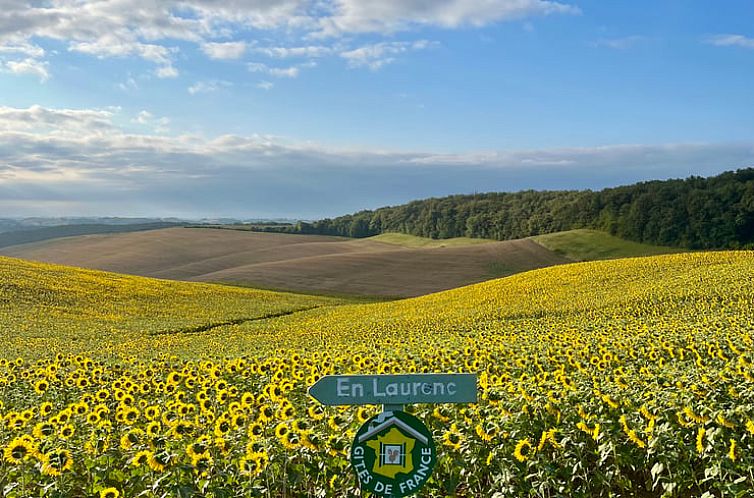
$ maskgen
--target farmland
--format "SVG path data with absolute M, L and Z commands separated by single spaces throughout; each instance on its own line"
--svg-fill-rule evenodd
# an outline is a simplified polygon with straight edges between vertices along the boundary
M 352 239 L 341 237 L 269 233 L 201 228 L 172 228 L 163 230 L 125 234 L 73 237 L 3 248 L 0 254 L 34 260 L 152 277 L 205 282 L 218 282 L 265 288 L 306 292 L 391 297 L 417 296 L 479 282 L 491 278 L 570 261 L 529 240 L 506 241 L 502 242 L 459 238 L 449 242 L 395 234 L 382 235 L 371 239 Z
M 746 496 L 753 485 L 754 449 L 753 306 L 754 252 L 718 252 L 681 254 L 562 265 L 407 300 L 357 305 L 344 300 L 138 278 L 0 258 L 0 337 L 5 345 L 0 363 L 0 445 L 3 449 L 0 480 L 6 496 L 72 495 L 171 496 L 339 496 L 357 494 L 345 454 L 354 432 L 377 408 L 323 408 L 305 395 L 306 388 L 322 375 L 336 373 L 479 372 L 480 404 L 467 406 L 414 406 L 414 412 L 433 430 L 439 453 L 438 467 L 423 492 L 431 496 L 677 496 Z
M 404 234 L 388 233 L 363 239 L 313 235 L 283 234 L 201 228 L 172 228 L 147 232 L 69 237 L 0 249 L 0 254 L 33 260 L 152 277 L 207 282 L 219 282 L 259 288 L 300 292 L 388 298 L 418 296 L 480 282 L 529 270 L 586 259 L 649 255 L 667 252 L 672 250 L 622 240 L 604 233 L 587 230 L 576 230 L 527 239 L 502 241 L 462 238 L 436 240 Z

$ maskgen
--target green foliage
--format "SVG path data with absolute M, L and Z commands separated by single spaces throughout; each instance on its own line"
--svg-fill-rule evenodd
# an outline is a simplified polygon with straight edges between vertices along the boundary
M 698 249 L 754 247 L 754 167 L 707 178 L 693 177 L 682 180 L 652 181 L 598 191 L 524 191 L 513 193 L 490 193 L 453 196 L 414 201 L 404 205 L 377 209 L 310 223 L 302 222 L 280 231 L 359 237 L 366 237 L 388 232 L 397 232 L 436 239 L 463 237 L 508 240 L 581 228 L 601 230 L 624 239 L 650 244 Z
M 587 261 L 657 255 L 678 252 L 678 249 L 627 241 L 600 231 L 585 229 L 574 230 L 537 236 L 532 238 L 538 243 L 558 254 L 576 261 Z

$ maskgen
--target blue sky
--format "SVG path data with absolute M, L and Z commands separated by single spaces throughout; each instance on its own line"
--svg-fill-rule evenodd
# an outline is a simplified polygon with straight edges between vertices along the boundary
M 425 197 L 479 191 L 603 187 L 649 179 L 711 174 L 754 165 L 754 2 L 744 1 L 426 0 L 303 0 L 167 1 L 129 0 L 27 2 L 0 0 L 0 216 L 69 215 L 295 217 L 318 218 Z

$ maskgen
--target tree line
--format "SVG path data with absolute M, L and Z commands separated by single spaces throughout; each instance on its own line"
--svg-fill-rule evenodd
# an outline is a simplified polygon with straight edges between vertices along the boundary
M 361 238 L 388 232 L 398 232 L 437 239 L 457 237 L 469 237 L 507 240 L 579 228 L 599 229 L 625 239 L 658 245 L 702 249 L 754 247 L 754 167 L 707 178 L 695 176 L 684 179 L 645 182 L 600 190 L 538 191 L 530 190 L 511 193 L 479 193 L 418 200 L 399 206 L 386 207 L 313 222 L 300 222 L 289 227 L 271 228 L 265 231 L 334 235 Z

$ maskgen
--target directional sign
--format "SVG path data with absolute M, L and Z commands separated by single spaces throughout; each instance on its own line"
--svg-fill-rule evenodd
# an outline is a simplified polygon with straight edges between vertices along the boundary
M 358 405 L 367 404 L 400 405 L 416 403 L 477 403 L 477 374 L 403 374 L 401 375 L 346 375 L 324 376 L 309 388 L 309 394 L 324 405 Z
M 351 450 L 351 463 L 362 488 L 382 496 L 401 497 L 416 493 L 428 480 L 436 462 L 436 451 L 431 432 L 415 417 L 402 411 L 385 411 L 367 421 L 357 432 Z

